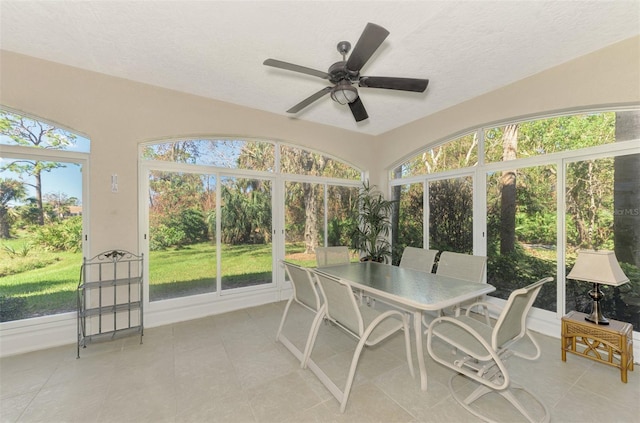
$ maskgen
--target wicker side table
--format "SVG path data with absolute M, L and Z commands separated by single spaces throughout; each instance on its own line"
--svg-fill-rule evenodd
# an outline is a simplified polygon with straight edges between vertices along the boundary
M 632 324 L 609 319 L 610 325 L 598 325 L 585 320 L 586 314 L 575 311 L 572 311 L 562 318 L 562 334 L 561 339 L 562 361 L 566 361 L 566 353 L 568 352 L 616 367 L 620 369 L 622 382 L 627 383 L 627 370 L 633 371 L 633 353 Z

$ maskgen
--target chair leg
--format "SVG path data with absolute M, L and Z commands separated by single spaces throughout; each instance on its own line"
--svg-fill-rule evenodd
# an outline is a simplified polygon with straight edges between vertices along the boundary
M 302 368 L 306 369 L 318 334 L 321 323 L 326 314 L 326 304 L 323 304 L 317 314 L 312 325 L 311 331 L 307 341 L 307 345 L 305 347 L 305 351 L 302 362 Z
M 548 423 L 550 420 L 550 414 L 545 404 L 535 395 L 521 386 L 512 382 L 510 388 L 500 391 L 492 389 L 484 385 L 480 385 L 464 399 L 459 398 L 455 393 L 453 388 L 452 381 L 458 375 L 454 374 L 450 380 L 449 385 L 453 398 L 457 401 L 469 412 L 486 421 L 492 421 L 485 416 L 481 414 L 472 408 L 471 404 L 487 393 L 495 393 L 501 395 L 508 401 L 531 423 Z M 532 397 L 540 406 L 543 410 L 544 414 L 542 419 L 536 420 L 533 417 L 516 398 L 511 391 L 513 389 L 518 389 L 522 390 Z
M 486 305 L 482 305 L 485 317 L 486 323 L 489 326 L 491 326 L 490 316 L 488 308 Z
M 321 308 L 316 314 L 312 323 L 303 354 L 303 358 L 301 361 L 301 367 L 306 369 L 307 362 L 307 358 L 311 356 L 311 351 L 315 342 L 315 336 L 316 336 L 324 316 L 324 312 Z
M 529 422 L 533 423 L 537 423 L 539 421 L 534 419 L 531 415 L 522 405 L 515 397 L 510 390 L 507 390 L 499 393 L 506 399 L 521 413 L 525 416 Z M 547 423 L 550 419 L 549 414 L 546 408 L 543 403 L 536 399 L 544 409 L 545 415 L 542 421 Z M 534 396 L 528 390 L 527 392 L 528 394 Z
M 340 410 L 342 414 L 345 410 L 348 399 L 353 382 L 358 361 L 367 339 L 366 337 L 362 337 L 358 343 L 355 351 L 352 360 L 348 375 L 346 384 L 343 393 Z
M 286 304 L 277 333 L 276 338 L 277 342 L 280 338 L 281 333 L 291 304 L 293 300 L 293 297 L 291 297 Z
M 403 329 L 405 340 L 405 346 L 407 359 L 411 376 L 415 379 L 415 374 L 412 359 L 411 346 L 409 324 L 409 316 L 405 313 L 403 316 L 404 329 Z
M 464 399 L 464 403 L 468 405 L 469 405 L 484 395 L 495 391 L 491 389 L 484 385 L 480 385 Z

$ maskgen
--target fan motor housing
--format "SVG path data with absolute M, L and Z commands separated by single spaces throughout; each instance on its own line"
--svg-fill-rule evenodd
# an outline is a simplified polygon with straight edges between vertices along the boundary
M 330 77 L 330 81 L 333 83 L 337 83 L 341 81 L 346 80 L 352 81 L 357 79 L 358 75 L 358 72 L 349 71 L 346 66 L 347 61 L 341 61 L 337 62 L 330 66 L 328 73 Z

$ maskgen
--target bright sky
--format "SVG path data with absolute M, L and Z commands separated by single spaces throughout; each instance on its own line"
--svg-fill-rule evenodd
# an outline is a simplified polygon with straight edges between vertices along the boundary
M 82 181 L 81 166 L 77 164 L 68 162 L 60 162 L 66 166 L 60 168 L 54 169 L 49 172 L 43 172 L 41 176 L 43 197 L 47 194 L 66 194 L 67 198 L 76 197 L 78 200 L 78 204 L 82 204 Z M 66 151 L 85 152 L 90 152 L 90 141 L 86 138 L 77 135 L 74 145 L 65 148 Z M 0 172 L 0 178 L 10 178 L 23 181 L 28 184 L 33 184 L 35 179 L 25 174 L 22 175 L 8 171 Z M 0 168 L 18 159 L 14 157 L 0 157 Z M 0 135 L 0 144 L 16 145 L 11 139 L 4 135 Z M 35 189 L 27 184 L 27 197 L 35 197 Z
M 50 194 L 63 193 L 69 197 L 76 197 L 80 205 L 82 202 L 82 181 L 81 166 L 73 163 L 66 163 L 66 167 L 62 168 L 54 169 L 50 172 L 43 172 L 41 177 L 42 183 L 42 195 Z M 0 172 L 0 178 L 9 178 L 21 180 L 27 183 L 34 183 L 34 178 L 28 178 L 25 174 L 23 179 L 17 174 L 8 171 Z M 30 186 L 26 186 L 28 192 L 27 197 L 35 197 L 35 189 Z M 1 158 L 0 161 L 0 168 L 14 159 L 12 159 Z

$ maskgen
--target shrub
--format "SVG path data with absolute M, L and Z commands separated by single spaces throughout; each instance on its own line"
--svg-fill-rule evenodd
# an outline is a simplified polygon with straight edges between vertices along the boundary
M 35 234 L 35 239 L 45 250 L 52 251 L 64 251 L 77 252 L 81 251 L 82 243 L 82 218 L 79 216 L 75 216 L 58 223 L 37 227 Z
M 165 216 L 159 216 L 157 220 L 150 225 L 150 249 L 154 251 L 165 249 L 172 246 L 180 247 L 201 242 L 207 240 L 208 230 L 207 219 L 201 210 L 191 208 L 177 213 L 169 214 Z
M 8 254 L 11 258 L 18 257 L 27 257 L 27 256 L 33 247 L 30 243 L 26 242 L 25 241 L 20 248 L 16 249 L 8 245 L 3 245 L 3 248 Z
M 173 226 L 168 226 L 164 224 L 159 224 L 150 228 L 150 250 L 155 251 L 162 250 L 172 246 L 181 245 L 185 237 L 185 233 L 180 229 Z
M 556 213 L 536 213 L 531 215 L 520 212 L 516 216 L 518 240 L 527 244 L 531 244 L 556 245 Z

